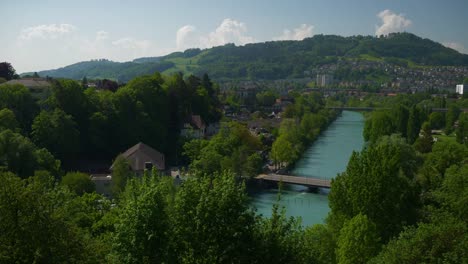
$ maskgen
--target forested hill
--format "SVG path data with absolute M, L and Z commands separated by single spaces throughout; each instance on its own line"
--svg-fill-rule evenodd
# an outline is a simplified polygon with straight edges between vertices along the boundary
M 156 60 L 146 60 L 146 58 L 142 58 L 131 62 L 115 62 L 104 59 L 79 62 L 62 68 L 51 70 L 41 71 L 37 73 L 42 77 L 48 76 L 53 77 L 69 78 L 71 79 L 80 80 L 85 76 L 89 79 L 102 79 L 106 78 L 126 82 L 138 76 L 152 74 L 157 71 L 162 72 L 170 68 L 174 67 L 174 64 L 170 62 L 156 62 Z M 21 75 L 29 75 L 32 73 L 25 73 Z
M 356 59 L 360 60 L 379 61 L 406 66 L 422 65 L 443 66 L 468 66 L 468 56 L 428 39 L 424 39 L 409 33 L 394 33 L 384 37 L 360 36 L 343 37 L 332 35 L 319 35 L 299 41 L 276 41 L 238 46 L 230 44 L 203 50 L 197 49 L 190 49 L 183 52 L 177 52 L 161 57 L 140 58 L 130 62 L 121 63 L 104 60 L 82 62 L 59 69 L 39 72 L 40 76 L 62 77 L 75 79 L 88 78 L 110 78 L 125 82 L 136 76 L 151 73 L 158 70 L 167 73 L 179 71 L 186 73 L 202 74 L 206 72 L 215 80 L 238 79 L 267 79 L 267 80 L 302 77 L 309 72 L 316 72 L 320 66 L 337 63 L 342 60 Z

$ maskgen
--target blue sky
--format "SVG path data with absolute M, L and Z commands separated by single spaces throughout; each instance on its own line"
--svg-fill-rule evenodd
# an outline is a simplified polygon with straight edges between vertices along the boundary
M 135 0 L 131 1 L 87 0 L 44 0 L 40 1 L 2 0 L 0 4 L 0 11 L 3 23 L 0 24 L 0 61 L 10 61 L 18 72 L 35 71 L 60 67 L 83 60 L 106 58 L 117 61 L 125 61 L 144 56 L 157 56 L 192 47 L 206 48 L 232 42 L 240 45 L 253 42 L 287 39 L 298 40 L 318 34 L 355 35 L 371 35 L 402 31 L 412 32 L 420 36 L 432 39 L 468 54 L 468 0 L 448 0 L 444 1 L 428 0 L 385 1 L 381 0 L 297 0 L 281 1 L 277 0 L 193 1 L 186 0 L 158 1 Z

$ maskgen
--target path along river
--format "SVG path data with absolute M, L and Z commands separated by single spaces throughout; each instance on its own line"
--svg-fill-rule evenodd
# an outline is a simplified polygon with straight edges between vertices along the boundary
M 364 118 L 361 113 L 348 111 L 343 111 L 341 115 L 329 126 L 309 148 L 303 155 L 302 159 L 296 163 L 295 169 L 290 173 L 293 175 L 324 178 L 329 180 L 345 170 L 349 159 L 354 150 L 359 151 L 363 148 L 364 142 L 362 134 L 364 125 Z M 309 192 L 307 187 L 295 185 L 285 185 L 282 190 L 280 205 L 285 207 L 287 216 L 301 217 L 303 226 L 307 226 L 319 223 L 323 223 L 329 211 L 327 193 L 328 195 L 328 189 L 319 189 L 317 193 Z M 256 208 L 258 213 L 268 217 L 271 213 L 272 206 L 277 202 L 278 189 L 263 189 L 252 194 L 252 204 Z

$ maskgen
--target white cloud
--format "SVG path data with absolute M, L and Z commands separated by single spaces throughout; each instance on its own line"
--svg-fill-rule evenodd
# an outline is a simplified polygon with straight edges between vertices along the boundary
M 223 45 L 229 43 L 233 43 L 239 45 L 246 45 L 244 44 L 255 42 L 255 39 L 247 34 L 248 31 L 246 25 L 242 22 L 228 18 L 225 18 L 222 22 L 214 31 L 204 35 L 197 32 L 196 27 L 192 25 L 186 25 L 180 28 L 179 29 L 176 34 L 176 45 L 178 50 L 183 50 L 189 48 L 210 48 L 210 47 Z
M 194 47 L 198 47 L 200 45 L 199 41 L 199 37 L 197 35 L 196 31 L 196 27 L 192 25 L 186 25 L 178 29 L 176 36 L 176 46 L 177 50 L 183 50 Z
M 101 30 L 101 31 L 96 32 L 96 40 L 100 41 L 107 40 L 109 37 L 109 33 L 105 31 Z
M 273 40 L 302 40 L 305 38 L 313 36 L 314 25 L 301 24 L 299 27 L 292 30 L 286 29 L 283 32 L 283 34 L 277 37 L 273 38 Z
M 0 50 L 0 55 L 11 53 L 7 50 L 15 50 L 15 56 L 11 61 L 18 72 L 46 70 L 63 66 L 81 61 L 93 59 L 104 58 L 116 61 L 125 61 L 132 60 L 139 57 L 163 55 L 166 50 L 158 49 L 156 45 L 149 40 L 137 39 L 131 36 L 123 36 L 119 38 L 113 37 L 109 32 L 102 30 L 86 34 L 70 24 L 51 24 L 49 25 L 41 25 L 28 27 L 21 30 L 18 34 L 16 42 L 12 42 L 5 50 Z
M 246 35 L 247 31 L 247 28 L 245 24 L 241 22 L 231 19 L 227 18 L 222 21 L 221 25 L 217 27 L 215 31 L 210 33 L 207 37 L 202 37 L 202 43 L 205 47 L 209 47 L 223 45 L 229 43 L 233 43 L 241 45 L 246 45 L 244 44 L 255 42 L 254 38 Z
M 136 49 L 134 50 L 141 49 L 139 50 L 143 49 L 144 50 L 149 48 L 151 44 L 150 45 L 150 41 L 146 40 L 137 40 L 133 38 L 127 37 L 126 37 L 113 41 L 112 40 L 112 45 L 122 48 L 127 49 Z
M 387 35 L 390 33 L 395 32 L 399 32 L 403 31 L 407 28 L 412 25 L 412 21 L 409 19 L 405 18 L 404 14 L 397 14 L 387 9 L 388 10 L 384 10 L 377 14 L 377 18 L 378 16 L 381 20 L 383 25 L 377 26 L 376 25 L 376 30 L 375 35 L 379 36 L 382 35 Z
M 76 27 L 70 24 L 49 24 L 47 25 L 40 25 L 24 28 L 21 32 L 18 38 L 22 40 L 30 40 L 35 38 L 48 39 L 55 39 L 59 37 L 70 33 L 76 30 Z
M 444 46 L 455 50 L 461 53 L 468 54 L 468 52 L 462 44 L 457 42 L 445 42 L 441 44 L 444 45 Z

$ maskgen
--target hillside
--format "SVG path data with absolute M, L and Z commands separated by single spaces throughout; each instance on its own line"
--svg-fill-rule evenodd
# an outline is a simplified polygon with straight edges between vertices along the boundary
M 106 60 L 95 60 L 76 63 L 59 69 L 42 71 L 38 72 L 39 75 L 43 77 L 47 76 L 59 78 L 67 78 L 79 80 L 86 76 L 89 79 L 104 79 L 104 78 L 126 82 L 138 76 L 149 74 L 151 74 L 157 71 L 161 72 L 173 67 L 175 67 L 173 63 L 166 61 L 162 62 L 158 62 L 154 59 L 144 58 L 138 59 L 131 62 L 123 62 L 123 63 Z M 32 74 L 30 73 L 25 73 L 21 75 Z
M 124 82 L 136 76 L 159 71 L 166 73 L 178 72 L 199 74 L 208 73 L 214 80 L 253 79 L 264 79 L 268 80 L 304 77 L 304 72 L 313 72 L 322 65 L 333 64 L 341 60 L 357 59 L 361 60 L 378 61 L 384 60 L 389 63 L 410 67 L 419 66 L 468 66 L 468 56 L 428 39 L 424 39 L 409 33 L 393 33 L 386 37 L 358 36 L 344 37 L 332 35 L 319 35 L 299 41 L 275 41 L 237 46 L 230 44 L 203 50 L 197 49 L 190 49 L 183 52 L 177 52 L 161 57 L 152 57 L 136 59 L 131 62 L 120 63 L 104 60 L 82 62 L 59 69 L 39 72 L 41 76 L 61 77 L 80 79 L 85 76 L 89 78 L 105 78 L 116 79 Z

